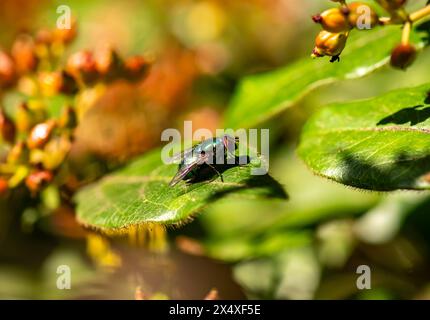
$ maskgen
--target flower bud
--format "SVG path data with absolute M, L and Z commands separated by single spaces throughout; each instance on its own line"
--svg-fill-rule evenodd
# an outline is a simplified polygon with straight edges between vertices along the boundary
M 16 133 L 16 128 L 14 123 L 6 114 L 3 109 L 0 109 L 0 130 L 2 139 L 7 142 L 12 143 L 14 142 Z
M 33 118 L 31 112 L 28 108 L 28 105 L 25 102 L 21 103 L 17 106 L 16 117 L 16 126 L 19 132 L 28 132 L 30 129 L 34 124 Z
M 26 164 L 29 158 L 29 153 L 27 147 L 24 142 L 20 141 L 12 147 L 12 148 L 9 152 L 7 158 L 7 163 L 12 164 Z
M 39 148 L 43 147 L 49 140 L 53 131 L 56 126 L 56 124 L 54 120 L 49 120 L 45 122 L 38 124 L 37 125 L 33 127 L 27 140 L 27 144 L 30 149 Z
M 30 35 L 25 34 L 21 34 L 14 42 L 11 50 L 11 54 L 15 63 L 16 69 L 19 74 L 24 74 L 32 71 L 36 69 L 37 63 L 37 59 L 35 50 L 35 46 L 33 40 Z
M 35 37 L 35 41 L 37 45 L 48 45 L 52 44 L 54 38 L 53 33 L 51 30 L 47 29 L 40 29 L 37 33 Z
M 59 73 L 57 72 L 39 72 L 38 77 L 39 86 L 41 93 L 45 96 L 53 96 L 59 93 L 59 90 L 61 86 L 61 77 Z
M 342 9 L 338 8 L 332 8 L 325 11 L 319 15 L 313 16 L 312 18 L 316 23 L 320 23 L 324 30 L 334 33 L 337 33 L 350 30 L 351 28 L 346 15 L 342 11 Z
M 1 177 L 0 178 L 0 195 L 4 195 L 8 190 L 9 189 L 8 182 L 5 178 Z
M 63 136 L 54 138 L 49 141 L 44 148 L 44 151 L 41 160 L 44 168 L 51 170 L 58 168 L 63 163 L 71 148 L 71 142 L 64 134 Z
M 352 27 L 355 27 L 359 30 L 367 29 L 375 27 L 379 22 L 379 18 L 376 12 L 368 4 L 360 2 L 351 2 L 344 11 L 347 15 L 349 23 Z
M 391 56 L 390 63 L 392 67 L 404 70 L 410 66 L 415 60 L 417 53 L 415 47 L 409 44 L 400 44 L 394 48 L 391 54 Z
M 126 59 L 124 63 L 124 74 L 125 78 L 132 82 L 137 81 L 139 81 L 142 77 L 146 75 L 149 69 L 149 64 L 146 60 L 146 59 L 141 56 L 134 56 Z
M 7 87 L 13 84 L 13 83 L 15 79 L 15 66 L 12 59 L 5 52 L 0 50 L 0 86 Z
M 57 71 L 53 72 L 43 72 L 39 73 L 39 78 L 38 76 L 39 84 L 40 88 L 43 95 L 48 96 L 52 96 L 60 93 L 69 94 L 73 94 L 77 92 L 78 88 L 75 79 L 71 75 L 64 71 Z
M 64 70 L 60 72 L 61 76 L 61 86 L 59 90 L 62 94 L 72 95 L 77 93 L 79 89 L 76 81 L 71 74 Z
M 35 37 L 35 52 L 37 57 L 41 60 L 49 59 L 50 55 L 49 49 L 53 41 L 53 34 L 51 30 L 47 29 L 40 29 L 37 33 Z
M 118 74 L 120 70 L 121 65 L 121 61 L 116 51 L 109 47 L 107 47 L 100 50 L 96 51 L 95 56 L 95 61 L 97 70 L 100 75 L 106 80 L 113 80 Z
M 42 171 L 36 171 L 27 176 L 26 180 L 25 181 L 26 185 L 28 188 L 33 194 L 36 193 L 53 180 L 53 173 L 50 171 L 44 170 L 40 170 Z
M 312 57 L 321 57 L 325 55 L 335 57 L 339 56 L 343 50 L 345 46 L 347 38 L 348 33 L 331 33 L 327 31 L 323 30 L 318 35 L 315 42 L 315 46 L 313 50 Z
M 63 43 L 67 44 L 71 42 L 76 38 L 77 32 L 77 26 L 76 19 L 72 17 L 70 28 L 66 29 L 62 29 L 56 28 L 53 33 L 53 36 L 54 40 Z
M 39 92 L 38 89 L 38 83 L 37 81 L 34 77 L 27 75 L 23 76 L 21 76 L 18 80 L 17 87 L 18 91 L 26 95 L 27 96 L 37 96 Z
M 72 129 L 76 127 L 77 125 L 77 116 L 75 111 L 73 107 L 69 106 L 67 106 L 63 111 L 63 112 L 59 120 L 59 126 L 62 128 Z
M 88 84 L 94 82 L 97 78 L 98 74 L 95 61 L 92 52 L 88 51 L 80 51 L 70 56 L 67 62 L 67 66 L 66 68 L 67 72 L 76 78 L 80 78 L 83 82 Z

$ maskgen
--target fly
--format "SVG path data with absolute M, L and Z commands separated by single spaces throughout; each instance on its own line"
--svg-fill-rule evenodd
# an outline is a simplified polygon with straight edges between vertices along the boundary
M 197 174 L 197 169 L 206 164 L 216 172 L 223 182 L 223 177 L 213 164 L 225 163 L 225 160 L 230 157 L 235 157 L 234 151 L 238 142 L 238 138 L 227 135 L 208 139 L 172 157 L 174 162 L 181 160 L 178 169 L 178 171 L 169 184 L 169 186 L 174 186 L 182 180 L 186 180 L 191 173 Z

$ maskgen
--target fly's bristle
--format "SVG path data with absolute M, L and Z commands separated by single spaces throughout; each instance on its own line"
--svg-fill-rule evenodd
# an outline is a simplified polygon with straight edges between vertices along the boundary
M 122 262 L 120 256 L 112 250 L 108 239 L 100 234 L 94 233 L 89 233 L 87 236 L 87 253 L 90 258 L 100 267 L 114 268 L 120 267 Z
M 167 247 L 166 235 L 166 231 L 163 225 L 153 223 L 146 223 L 144 224 L 134 225 L 127 228 L 126 232 L 128 236 L 128 240 L 130 245 L 138 247 L 144 247 L 150 250 L 150 251 L 159 252 L 165 251 Z

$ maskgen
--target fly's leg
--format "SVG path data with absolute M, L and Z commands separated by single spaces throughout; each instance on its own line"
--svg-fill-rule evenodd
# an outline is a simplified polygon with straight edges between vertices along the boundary
M 340 62 L 340 56 L 338 55 L 331 57 L 330 62 L 333 63 L 337 61 L 338 62 Z
M 208 163 L 206 164 L 210 167 L 217 173 L 221 180 L 221 182 L 224 182 L 222 175 L 214 166 Z
M 190 171 L 187 175 L 185 180 L 188 182 L 192 181 L 197 175 L 196 174 L 195 169 L 194 169 Z

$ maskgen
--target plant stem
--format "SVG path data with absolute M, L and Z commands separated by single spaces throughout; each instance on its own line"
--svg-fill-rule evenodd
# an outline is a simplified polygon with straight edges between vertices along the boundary
M 407 45 L 409 44 L 409 40 L 410 36 L 411 28 L 412 23 L 410 22 L 406 22 L 403 27 L 402 38 L 402 43 L 403 45 Z
M 379 23 L 382 25 L 388 25 L 393 24 L 393 22 L 390 17 L 380 17 L 379 19 Z
M 415 22 L 422 19 L 423 18 L 430 16 L 430 5 L 427 5 L 427 6 L 410 14 L 409 17 L 410 21 Z

